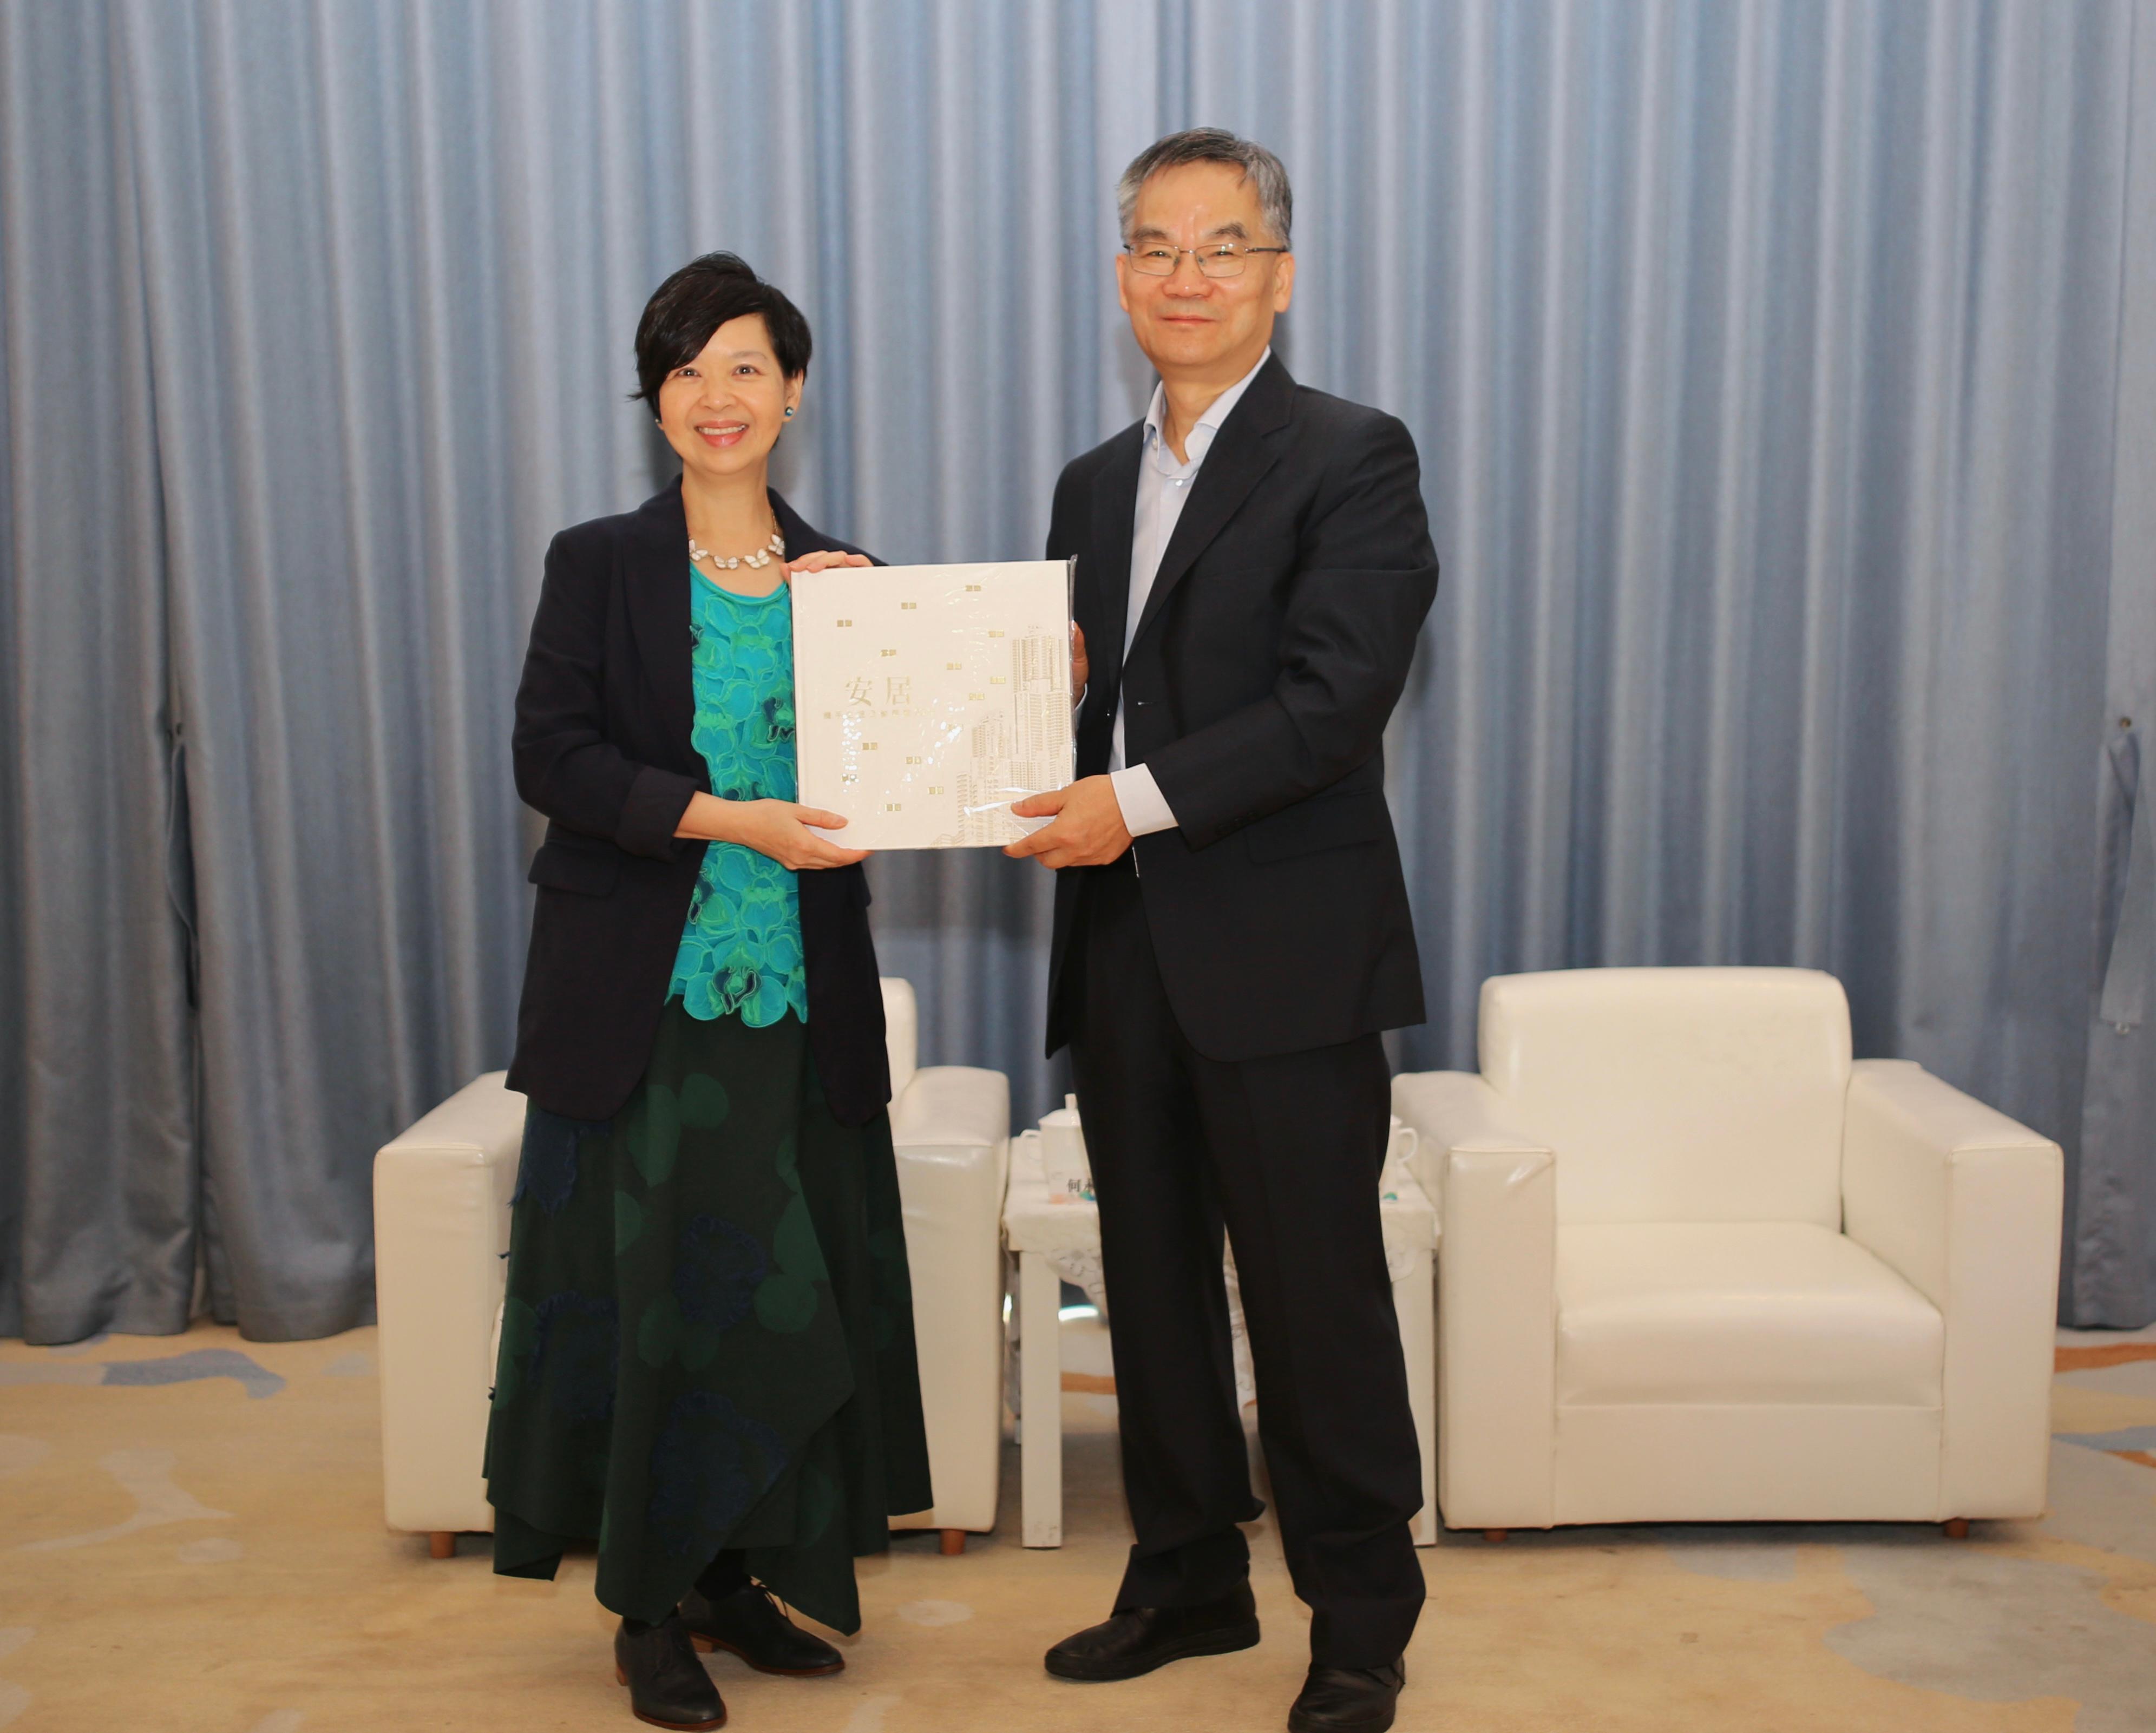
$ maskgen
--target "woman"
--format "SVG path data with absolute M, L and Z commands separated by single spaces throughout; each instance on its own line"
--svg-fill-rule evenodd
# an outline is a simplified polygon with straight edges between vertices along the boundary
M 852 1559 L 887 1546 L 887 1515 L 932 1505 L 888 1104 L 891 1089 L 862 854 L 817 835 L 846 819 L 796 804 L 788 573 L 871 561 L 808 526 L 767 483 L 769 452 L 800 402 L 812 343 L 802 314 L 736 257 L 715 253 L 676 271 L 650 298 L 636 336 L 640 391 L 682 464 L 681 479 L 633 512 L 565 530 L 551 546 L 516 709 L 513 755 L 519 793 L 551 821 L 529 877 L 539 887 L 511 1085 L 529 1095 L 486 1465 L 499 1573 L 551 1578 L 569 1541 L 597 1540 L 598 1599 L 621 1617 L 615 1662 L 639 1719 L 663 1727 L 716 1728 L 726 1711 L 695 1650 L 726 1648 L 765 1672 L 819 1675 L 844 1668 L 839 1651 L 788 1619 L 774 1596 L 845 1633 L 860 1627 Z

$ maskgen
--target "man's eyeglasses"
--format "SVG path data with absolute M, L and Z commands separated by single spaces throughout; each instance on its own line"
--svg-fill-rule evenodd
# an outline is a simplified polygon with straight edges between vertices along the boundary
M 1126 246 L 1131 269 L 1137 274 L 1158 277 L 1171 277 L 1178 268 L 1180 256 L 1189 253 L 1201 274 L 1208 279 L 1231 279 L 1243 274 L 1247 259 L 1255 254 L 1286 253 L 1291 249 L 1279 246 L 1254 246 L 1235 242 L 1209 243 L 1195 248 L 1177 248 L 1162 242 L 1148 242 Z

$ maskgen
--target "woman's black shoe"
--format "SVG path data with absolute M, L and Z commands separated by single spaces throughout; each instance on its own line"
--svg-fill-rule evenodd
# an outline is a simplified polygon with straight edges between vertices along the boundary
M 843 1656 L 832 1644 L 793 1624 L 762 1586 L 752 1582 L 715 1601 L 693 1587 L 681 1604 L 679 1615 L 696 1648 L 707 1652 L 721 1648 L 738 1656 L 759 1672 L 788 1676 L 822 1676 L 842 1672 L 846 1665 Z
M 722 1700 L 692 1647 L 690 1633 L 677 1614 L 670 1614 L 665 1621 L 631 1632 L 626 1619 L 614 1637 L 618 1682 L 630 1688 L 632 1709 L 637 1719 L 648 1724 L 685 1733 L 700 1733 L 725 1725 L 726 1714 Z
M 1288 1726 L 1291 1733 L 1385 1733 L 1394 1724 L 1397 1699 L 1404 1682 L 1404 1661 L 1373 1669 L 1344 1669 L 1312 1662 L 1304 1686 L 1289 1712 Z
M 1257 1645 L 1260 1637 L 1252 1592 L 1246 1582 L 1233 1593 L 1217 1601 L 1194 1607 L 1130 1609 L 1065 1639 L 1046 1652 L 1045 1665 L 1051 1674 L 1074 1681 L 1100 1682 L 1136 1678 L 1176 1659 L 1233 1652 Z

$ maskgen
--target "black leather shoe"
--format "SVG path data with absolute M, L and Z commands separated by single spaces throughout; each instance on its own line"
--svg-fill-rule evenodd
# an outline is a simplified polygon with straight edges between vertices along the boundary
M 1097 1682 L 1138 1677 L 1172 1661 L 1195 1656 L 1224 1654 L 1255 1647 L 1260 1638 L 1253 1594 L 1246 1583 L 1229 1596 L 1206 1604 L 1186 1607 L 1142 1608 L 1120 1613 L 1059 1643 L 1046 1653 L 1045 1667 L 1051 1674 L 1068 1679 Z
M 1312 1662 L 1302 1689 L 1291 1709 L 1287 1724 L 1291 1733 L 1383 1733 L 1394 1725 L 1397 1699 L 1404 1682 L 1404 1660 L 1370 1669 L 1339 1668 Z
M 822 1676 L 844 1671 L 844 1657 L 829 1643 L 793 1624 L 762 1585 L 752 1582 L 714 1602 L 693 1587 L 680 1605 L 680 1616 L 697 1649 L 706 1652 L 720 1648 L 735 1654 L 760 1672 L 789 1676 Z
M 655 1726 L 691 1733 L 723 1727 L 727 1715 L 722 1701 L 692 1646 L 690 1633 L 677 1614 L 670 1614 L 665 1621 L 632 1635 L 624 1623 L 615 1633 L 616 1679 L 630 1689 L 632 1710 L 638 1720 Z

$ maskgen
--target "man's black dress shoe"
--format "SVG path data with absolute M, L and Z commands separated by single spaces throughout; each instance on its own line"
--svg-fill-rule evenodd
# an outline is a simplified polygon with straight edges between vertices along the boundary
M 1290 1710 L 1287 1725 L 1291 1733 L 1383 1733 L 1394 1725 L 1398 1696 L 1404 1683 L 1404 1661 L 1372 1669 L 1347 1669 L 1312 1662 L 1301 1690 Z
M 1068 1679 L 1096 1682 L 1137 1678 L 1172 1661 L 1195 1656 L 1224 1654 L 1254 1647 L 1260 1639 L 1253 1595 L 1246 1582 L 1229 1596 L 1200 1606 L 1127 1610 L 1065 1639 L 1047 1651 L 1045 1663 L 1050 1674 Z
M 693 1648 L 690 1634 L 678 1614 L 670 1614 L 664 1622 L 630 1633 L 626 1620 L 614 1636 L 618 1682 L 630 1688 L 632 1710 L 639 1720 L 652 1725 L 691 1733 L 721 1727 L 727 1718 L 723 1702 Z
M 714 1601 L 693 1587 L 680 1607 L 680 1616 L 698 1650 L 722 1649 L 738 1656 L 757 1671 L 789 1676 L 822 1676 L 844 1671 L 844 1657 L 832 1644 L 793 1624 L 762 1585 L 752 1582 Z

